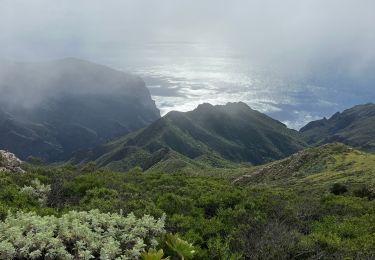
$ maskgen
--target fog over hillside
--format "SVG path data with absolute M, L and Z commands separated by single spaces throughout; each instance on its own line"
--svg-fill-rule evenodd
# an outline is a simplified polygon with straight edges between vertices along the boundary
M 49 98 L 54 98 L 63 95 L 83 96 L 91 94 L 100 95 L 114 95 L 139 97 L 140 98 L 147 97 L 148 93 L 141 78 L 97 64 L 90 63 L 86 61 L 72 58 L 64 59 L 46 62 L 32 62 L 28 63 L 12 62 L 4 62 L 0 63 L 0 90 L 2 94 L 0 100 L 2 105 L 31 108 L 37 105 Z M 145 103 L 149 102 L 151 100 L 146 100 Z
M 155 260 L 286 259 L 375 259 L 375 0 L 54 0 L 0 0 L 0 259 L 150 259 Z
M 73 151 L 89 148 L 146 126 L 159 118 L 160 114 L 143 80 L 139 77 L 86 61 L 69 58 L 42 63 L 2 63 L 0 73 L 0 148 L 15 152 L 22 160 L 31 155 L 40 157 L 49 161 L 58 161 L 68 158 Z
M 336 111 L 361 103 L 373 101 L 375 97 L 374 78 L 375 58 L 374 1 L 334 0 L 329 2 L 322 0 L 251 1 L 241 0 L 237 1 L 211 0 L 175 1 L 171 0 L 155 1 L 138 0 L 114 1 L 85 0 L 81 1 L 67 0 L 59 3 L 43 0 L 28 1 L 24 0 L 5 0 L 1 2 L 0 19 L 0 59 L 15 61 L 41 61 L 73 57 L 90 60 L 122 70 L 135 72 L 144 77 L 158 106 L 163 114 L 171 110 L 189 111 L 202 102 L 223 104 L 229 101 L 244 101 L 253 107 L 269 114 L 295 128 L 299 128 L 310 120 L 332 115 Z

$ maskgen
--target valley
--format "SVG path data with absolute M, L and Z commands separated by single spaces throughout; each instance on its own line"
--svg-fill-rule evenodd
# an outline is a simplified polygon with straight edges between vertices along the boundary
M 34 68 L 17 64 L 17 75 L 8 74 L 9 79 L 15 78 L 28 84 L 15 86 L 23 91 L 46 93 L 32 103 L 22 102 L 24 96 L 7 93 L 18 98 L 17 103 L 5 98 L 0 99 L 0 205 L 0 259 L 105 259 L 170 259 L 371 259 L 375 257 L 375 156 L 373 147 L 375 104 L 359 105 L 325 119 L 314 121 L 297 131 L 241 102 L 216 105 L 205 103 L 188 112 L 172 111 L 161 117 L 144 83 L 140 78 L 81 60 L 69 59 Z M 34 76 L 47 68 L 54 72 L 48 80 Z

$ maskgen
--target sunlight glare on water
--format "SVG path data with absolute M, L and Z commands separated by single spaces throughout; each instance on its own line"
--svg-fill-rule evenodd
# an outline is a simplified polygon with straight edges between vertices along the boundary
M 245 102 L 254 109 L 261 111 L 283 122 L 292 128 L 298 129 L 310 121 L 329 116 L 338 111 L 359 103 L 369 102 L 375 95 L 374 88 L 364 88 L 366 95 L 355 95 L 352 90 L 355 86 L 344 87 L 331 84 L 329 80 L 321 80 L 319 75 L 313 75 L 318 79 L 304 78 L 295 78 L 278 73 L 276 69 L 256 66 L 248 56 L 221 46 L 210 46 L 194 43 L 158 43 L 131 49 L 131 53 L 126 53 L 127 61 L 122 60 L 117 62 L 120 68 L 140 75 L 145 81 L 162 115 L 172 110 L 183 111 L 190 111 L 202 103 L 221 104 L 240 101 Z

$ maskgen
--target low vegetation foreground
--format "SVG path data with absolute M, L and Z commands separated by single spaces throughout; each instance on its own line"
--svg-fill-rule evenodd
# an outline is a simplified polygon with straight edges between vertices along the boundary
M 93 163 L 78 167 L 69 165 L 54 167 L 22 164 L 23 171 L 3 170 L 0 174 L 0 259 L 139 259 L 282 259 L 370 259 L 375 257 L 375 155 L 359 151 L 341 144 L 332 144 L 303 150 L 287 158 L 261 166 L 243 166 L 239 169 L 221 169 L 220 177 L 211 174 L 147 172 L 134 168 L 126 172 L 116 172 L 103 168 L 97 169 Z M 8 165 L 4 156 L 1 163 L 4 168 Z

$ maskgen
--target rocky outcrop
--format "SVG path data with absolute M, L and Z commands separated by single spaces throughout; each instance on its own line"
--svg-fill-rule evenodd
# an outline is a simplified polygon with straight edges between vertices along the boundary
M 12 153 L 8 152 L 9 151 L 0 150 L 0 172 L 9 172 L 20 173 L 24 173 L 24 171 L 21 167 L 23 162 Z

